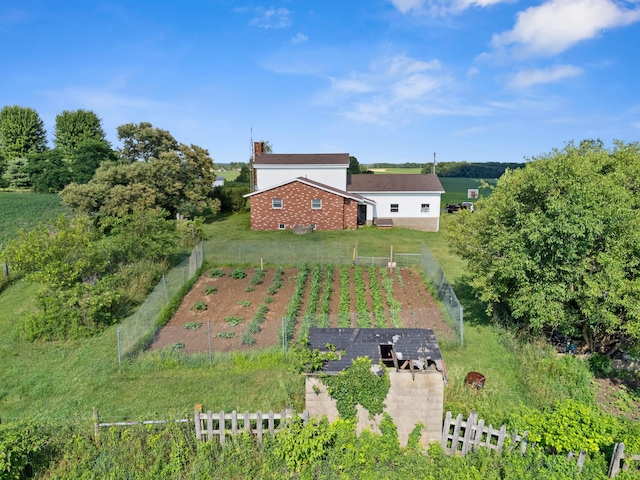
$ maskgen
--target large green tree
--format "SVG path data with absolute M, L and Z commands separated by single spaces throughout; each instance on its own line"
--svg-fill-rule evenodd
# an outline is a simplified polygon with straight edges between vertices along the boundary
M 120 151 L 121 162 L 104 162 L 97 170 L 91 181 L 84 185 L 72 183 L 61 192 L 63 203 L 75 209 L 88 213 L 96 213 L 119 216 L 145 209 L 162 209 L 172 215 L 179 213 L 189 216 L 194 215 L 208 208 L 215 212 L 219 209 L 219 201 L 213 198 L 214 165 L 208 151 L 197 146 L 177 143 L 169 133 L 163 130 L 155 129 L 149 123 L 143 123 L 137 126 L 130 124 L 118 128 L 119 136 L 128 131 L 124 144 L 127 146 Z M 148 142 L 142 141 L 143 138 L 152 139 Z
M 574 337 L 582 337 L 592 350 L 611 355 L 616 349 L 637 345 L 640 333 L 640 144 L 615 142 L 613 149 L 607 149 L 598 141 L 584 141 L 578 145 L 569 142 L 564 148 L 533 159 L 522 169 L 506 172 L 498 181 L 492 195 L 476 202 L 476 213 L 464 212 L 451 220 L 448 237 L 452 251 L 467 259 L 472 285 L 481 299 L 487 302 L 489 311 L 506 323 L 539 331 L 555 329 Z
M 131 162 L 140 161 L 149 162 L 160 157 L 160 154 L 172 151 L 175 152 L 179 150 L 179 143 L 168 131 L 158 128 L 154 128 L 152 124 L 148 122 L 142 122 L 138 124 L 131 123 L 122 125 L 117 128 L 118 139 L 122 141 L 123 145 L 119 152 L 122 161 Z
M 57 115 L 53 142 L 56 148 L 60 150 L 64 155 L 71 155 L 85 140 L 104 141 L 105 135 L 100 119 L 94 111 L 80 109 L 79 110 L 71 111 L 66 110 Z
M 43 121 L 35 110 L 31 108 L 16 105 L 12 106 L 4 106 L 0 112 L 0 155 L 7 161 L 20 157 L 24 157 L 32 153 L 42 152 L 46 150 L 46 134 Z

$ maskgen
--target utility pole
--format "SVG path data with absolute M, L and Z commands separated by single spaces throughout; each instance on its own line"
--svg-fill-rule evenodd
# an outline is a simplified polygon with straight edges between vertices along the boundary
M 433 174 L 436 174 L 436 152 L 434 152 L 433 168 L 432 171 Z

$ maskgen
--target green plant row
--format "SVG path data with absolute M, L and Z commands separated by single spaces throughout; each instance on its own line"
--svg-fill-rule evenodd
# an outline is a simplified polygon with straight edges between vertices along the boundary
M 366 299 L 366 287 L 362 267 L 356 267 L 354 271 L 354 281 L 356 293 L 356 322 L 358 327 L 363 328 L 371 328 L 371 321 L 368 310 L 368 305 Z
M 250 281 L 250 285 L 255 286 L 262 284 L 265 276 L 266 270 L 264 269 L 256 269 L 255 272 Z
M 386 269 L 381 269 L 382 283 L 384 289 L 386 293 L 387 303 L 388 307 L 390 308 L 391 322 L 395 328 L 402 328 L 403 325 L 400 313 L 402 306 L 394 297 L 394 280 L 389 275 Z
M 316 312 L 320 298 L 320 296 L 322 285 L 322 275 L 323 267 L 319 264 L 315 264 L 311 273 L 311 287 L 309 293 L 307 308 L 304 316 L 298 336 L 300 338 L 305 337 L 310 327 L 314 326 L 316 316 Z
M 350 294 L 349 287 L 350 283 L 349 266 L 342 266 L 340 270 L 340 297 L 338 317 L 338 327 L 343 328 L 347 328 L 351 326 L 350 311 Z
M 368 271 L 369 279 L 370 293 L 372 300 L 374 324 L 377 328 L 385 328 L 387 325 L 381 289 L 377 274 L 377 269 L 374 267 L 369 267 Z
M 308 264 L 302 264 L 296 277 L 296 286 L 286 310 L 285 315 L 285 330 L 284 335 L 287 340 L 291 340 L 294 335 L 295 325 L 300 308 L 302 303 L 303 295 L 309 272 L 309 268 Z
M 282 287 L 284 271 L 281 267 L 277 267 L 273 282 L 271 286 L 268 289 L 267 293 L 272 296 L 276 294 L 278 290 Z
M 334 267 L 330 265 L 325 268 L 325 276 L 320 309 L 321 312 L 318 318 L 317 325 L 318 327 L 325 328 L 329 327 L 330 313 L 330 304 L 333 291 L 333 277 Z

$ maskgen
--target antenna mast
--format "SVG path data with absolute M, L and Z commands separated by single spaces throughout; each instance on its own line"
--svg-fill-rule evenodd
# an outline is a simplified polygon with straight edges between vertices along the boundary
M 435 174 L 436 172 L 436 152 L 434 152 L 434 156 L 433 165 L 432 173 Z

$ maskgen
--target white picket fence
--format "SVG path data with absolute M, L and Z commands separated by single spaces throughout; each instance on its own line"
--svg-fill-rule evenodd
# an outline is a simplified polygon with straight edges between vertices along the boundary
M 260 410 L 256 413 L 250 413 L 246 411 L 240 414 L 234 410 L 229 415 L 223 411 L 216 413 L 209 411 L 206 413 L 200 413 L 196 408 L 194 418 L 196 438 L 203 441 L 210 440 L 214 438 L 218 438 L 221 444 L 224 444 L 228 434 L 233 435 L 243 432 L 247 432 L 255 437 L 260 444 L 262 442 L 264 434 L 267 433 L 272 436 L 283 427 L 287 420 L 293 417 L 292 410 L 286 409 L 277 414 L 270 410 L 267 414 L 263 414 Z M 309 417 L 308 411 L 304 410 L 300 415 L 305 425 Z

